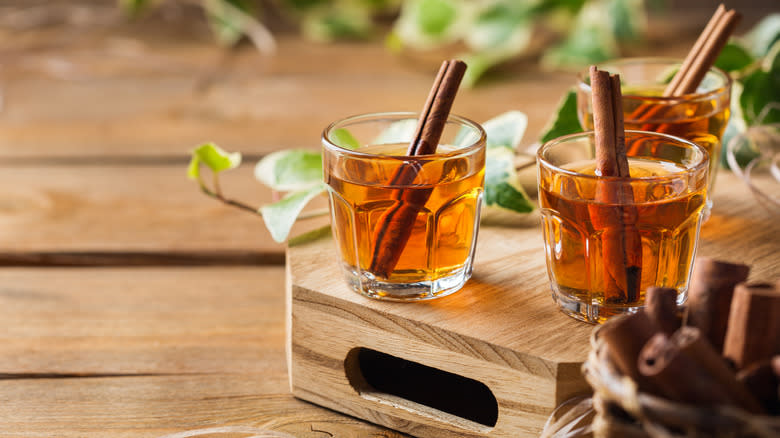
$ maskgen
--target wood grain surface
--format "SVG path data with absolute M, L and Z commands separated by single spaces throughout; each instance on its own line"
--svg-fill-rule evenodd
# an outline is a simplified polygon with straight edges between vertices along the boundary
M 593 326 L 578 322 L 558 311 L 550 296 L 540 229 L 537 223 L 533 226 L 504 229 L 486 227 L 481 229 L 477 247 L 473 278 L 456 294 L 421 304 L 399 304 L 368 299 L 352 291 L 340 276 L 327 274 L 340 270 L 333 241 L 329 239 L 289 248 L 288 255 L 291 312 L 290 365 L 293 393 L 307 400 L 423 437 L 436 437 L 451 434 L 474 437 L 534 437 L 539 435 L 547 417 L 558 404 L 589 390 L 579 370 L 590 348 L 589 337 Z M 498 406 L 498 423 L 490 427 L 437 411 L 431 413 L 419 404 L 381 395 L 368 397 L 354 389 L 345 372 L 345 359 L 353 348 L 367 348 L 484 383 L 496 399 Z
M 41 53 L 21 65 L 12 65 L 6 75 L 4 116 L 0 119 L 0 157 L 7 162 L 26 162 L 36 158 L 51 161 L 138 159 L 183 157 L 192 146 L 205 141 L 214 141 L 227 149 L 238 150 L 255 157 L 278 149 L 291 147 L 319 149 L 322 130 L 334 120 L 358 113 L 384 111 L 420 111 L 437 66 L 434 61 L 429 65 L 398 57 L 373 45 L 356 43 L 335 45 L 318 45 L 282 37 L 279 49 L 281 56 L 263 57 L 250 47 L 244 47 L 233 53 L 226 71 L 218 72 L 219 80 L 204 90 L 198 87 L 204 70 L 198 64 L 208 65 L 221 60 L 219 50 L 193 50 L 187 64 L 176 67 L 176 59 L 163 65 L 172 70 L 139 72 L 130 67 L 143 57 L 162 63 L 172 51 L 185 51 L 190 48 L 170 48 L 142 45 L 133 57 L 112 56 L 110 41 L 90 52 L 90 56 L 106 56 L 101 63 L 84 59 L 83 52 Z M 573 81 L 571 74 L 542 72 L 533 69 L 513 73 L 513 78 L 460 92 L 452 111 L 480 122 L 509 110 L 520 110 L 536 114 L 550 114 L 559 98 Z M 36 71 L 32 68 L 56 56 L 84 72 L 82 78 L 52 78 L 44 71 Z M 529 121 L 529 139 L 536 138 L 547 118 L 539 117 Z M 97 69 L 114 63 L 111 76 Z M 515 80 L 523 80 L 529 87 L 517 87 Z M 86 105 L 74 106 L 72 102 L 90 102 Z
M 540 224 L 526 217 L 515 227 L 481 227 L 472 279 L 455 295 L 415 305 L 375 301 L 354 293 L 340 276 L 328 274 L 340 271 L 335 244 L 330 238 L 289 248 L 287 255 L 290 295 L 290 370 L 294 394 L 308 400 L 418 436 L 434 437 L 451 432 L 473 437 L 537 436 L 552 408 L 583 391 L 579 368 L 590 350 L 589 338 L 592 326 L 575 321 L 559 312 L 551 299 Z M 482 382 L 498 399 L 499 422 L 492 428 L 444 415 L 427 413 L 425 408 L 406 400 L 358 393 L 348 378 L 345 359 L 354 348 L 368 348 Z M 734 261 L 750 260 L 752 280 L 776 280 L 780 275 L 779 239 L 780 223 L 771 211 L 762 206 L 734 175 L 723 171 L 718 181 L 712 215 L 703 225 L 699 255 Z
M 78 268 L 42 269 L 21 268 L 0 270 L 0 424 L 0 437 L 160 436 L 171 433 L 227 425 L 241 425 L 286 432 L 300 437 L 355 436 L 395 437 L 400 435 L 295 399 L 289 391 L 284 352 L 284 280 L 282 267 L 121 268 L 103 269 Z
M 244 258 L 244 263 L 270 262 L 279 264 L 284 246 L 273 241 L 264 226 L 261 217 L 226 206 L 202 194 L 196 183 L 186 178 L 186 166 L 160 165 L 49 166 L 18 166 L 0 171 L 0 184 L 3 188 L 0 203 L 0 263 L 10 264 L 14 261 L 33 255 L 80 253 L 84 255 L 106 253 L 124 253 L 127 259 L 157 254 L 179 254 L 181 259 L 198 259 Z M 253 178 L 253 163 L 248 163 L 239 169 L 224 174 L 221 178 L 222 189 L 230 196 L 256 207 L 271 201 L 271 192 Z M 312 206 L 322 209 L 324 200 Z M 210 183 L 210 175 L 204 172 L 204 179 Z M 297 229 L 310 226 L 302 222 Z
M 201 436 L 241 438 L 252 434 L 218 429 L 226 426 L 263 428 L 304 438 L 341 437 L 400 437 L 405 435 L 294 398 L 290 390 L 285 361 L 283 245 L 272 242 L 259 218 L 224 206 L 206 197 L 184 176 L 190 148 L 207 140 L 245 154 L 245 166 L 222 177 L 228 195 L 258 206 L 272 195 L 252 179 L 252 164 L 270 151 L 292 147 L 318 149 L 321 130 L 332 120 L 359 112 L 419 109 L 442 57 L 453 53 L 390 53 L 378 38 L 367 43 L 314 44 L 280 30 L 278 54 L 264 57 L 247 44 L 230 51 L 217 47 L 199 8 L 173 7 L 131 21 L 119 14 L 114 0 L 9 0 L 0 2 L 0 402 L 0 437 L 160 437 L 200 430 Z M 702 229 L 701 254 L 753 263 L 752 279 L 778 277 L 777 219 L 761 210 L 737 181 L 723 172 L 718 184 L 713 216 Z M 559 98 L 574 81 L 573 73 L 540 72 L 533 57 L 504 65 L 478 87 L 461 91 L 453 111 L 480 122 L 508 110 L 522 110 L 530 116 L 524 146 L 534 142 Z M 535 218 L 530 217 L 521 228 L 491 229 L 482 243 L 473 285 L 489 292 L 482 296 L 465 291 L 455 299 L 427 304 L 432 320 L 446 322 L 487 297 L 499 305 L 528 282 L 543 288 L 546 274 L 527 265 L 542 243 L 533 239 Z M 652 28 L 649 45 L 628 48 L 632 54 L 682 55 L 709 14 L 709 4 L 686 14 L 675 14 Z M 499 325 L 514 319 L 513 309 L 505 308 L 496 322 L 453 337 L 461 340 L 494 332 L 498 338 L 519 342 L 517 335 Z M 542 316 L 563 327 L 567 322 L 547 297 L 528 300 Z M 529 235 L 526 249 L 513 248 L 514 242 L 490 240 L 491 235 Z M 539 376 L 551 373 L 541 362 L 527 362 Z M 322 225 L 316 221 L 297 225 L 294 234 Z M 340 278 L 332 274 L 324 283 L 338 288 Z M 517 253 L 517 259 L 499 257 L 500 251 Z M 479 356 L 462 343 L 464 355 Z M 550 353 L 566 355 L 562 348 L 554 347 Z M 530 317 L 528 327 L 542 322 Z

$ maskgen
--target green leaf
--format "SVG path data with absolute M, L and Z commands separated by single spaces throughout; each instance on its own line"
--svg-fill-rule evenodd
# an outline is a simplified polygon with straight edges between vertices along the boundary
M 493 4 L 478 14 L 469 31 L 464 37 L 466 44 L 474 51 L 493 50 L 500 46 L 511 46 L 508 42 L 512 37 L 514 31 L 519 27 L 524 27 L 530 31 L 528 12 L 525 8 L 518 8 L 518 3 L 497 2 Z M 517 49 L 522 51 L 524 47 Z
M 499 2 L 490 6 L 477 15 L 475 20 L 464 36 L 464 41 L 472 52 L 461 56 L 469 66 L 465 74 L 463 81 L 464 86 L 469 87 L 473 86 L 481 76 L 491 68 L 508 60 L 526 51 L 530 45 L 532 37 L 533 23 L 532 11 L 524 3 L 510 2 Z
M 344 128 L 339 128 L 331 132 L 330 139 L 336 145 L 345 149 L 354 150 L 360 148 L 361 146 L 360 142 L 352 135 L 350 131 Z
M 488 50 L 488 51 L 470 53 L 459 56 L 468 66 L 462 81 L 463 86 L 468 88 L 473 87 L 476 83 L 488 70 L 510 58 L 499 53 L 498 54 Z
M 401 52 L 404 46 L 404 42 L 396 31 L 389 31 L 385 39 L 385 47 L 391 52 L 397 54 Z
M 466 0 L 409 0 L 402 3 L 400 14 L 394 25 L 393 32 L 392 46 L 408 46 L 417 49 L 428 49 L 452 42 L 466 33 L 470 20 L 470 11 L 474 8 Z
M 716 60 L 714 65 L 728 72 L 734 72 L 742 69 L 752 64 L 754 60 L 753 56 L 742 46 L 732 41 L 726 44 Z
M 489 148 L 501 146 L 516 150 L 526 131 L 528 120 L 527 115 L 519 111 L 509 111 L 489 120 L 482 125 L 487 135 L 487 147 Z
M 606 5 L 607 13 L 612 31 L 617 40 L 622 41 L 638 41 L 643 35 L 647 26 L 647 21 L 642 0 L 609 0 Z
M 415 4 L 417 11 L 416 16 L 418 26 L 422 33 L 432 36 L 439 36 L 445 34 L 449 26 L 453 24 L 457 15 L 457 10 L 455 4 L 449 0 L 417 0 Z
M 328 42 L 346 39 L 364 39 L 370 35 L 372 28 L 370 10 L 355 3 L 338 4 L 332 6 L 315 9 L 304 14 L 302 29 L 305 36 L 315 41 Z
M 534 11 L 538 13 L 560 11 L 571 13 L 577 13 L 583 6 L 587 0 L 544 0 L 537 3 L 534 7 Z
M 618 46 L 610 23 L 605 21 L 608 13 L 603 2 L 589 2 L 583 7 L 578 15 L 571 33 L 560 45 L 548 49 L 542 59 L 542 63 L 549 68 L 557 68 L 561 67 L 576 68 L 614 58 L 618 56 Z
M 203 6 L 206 11 L 209 24 L 219 43 L 226 46 L 232 46 L 238 42 L 245 32 L 245 26 L 243 14 L 251 16 L 252 12 L 252 3 L 248 0 L 203 0 Z
M 303 11 L 314 8 L 323 6 L 328 4 L 330 0 L 286 0 L 285 4 L 295 9 Z
M 749 48 L 752 54 L 756 57 L 764 57 L 769 53 L 770 49 L 780 38 L 780 13 L 773 13 L 765 17 L 746 34 L 743 39 L 747 48 Z
M 777 42 L 770 51 L 769 55 L 762 61 L 762 68 L 751 73 L 743 79 L 743 89 L 739 99 L 742 112 L 748 125 L 759 123 L 763 124 L 780 123 L 780 108 L 777 107 L 780 100 L 780 42 Z
M 317 185 L 323 181 L 322 170 L 322 160 L 321 153 L 307 150 L 294 149 L 274 152 L 261 159 L 257 164 L 254 171 L 254 175 L 260 182 L 274 190 L 282 192 L 305 190 Z
M 187 175 L 189 179 L 196 180 L 200 180 L 200 161 L 197 155 L 193 153 L 190 160 L 188 167 Z
M 544 129 L 540 140 L 541 144 L 561 136 L 583 131 L 578 118 L 577 109 L 577 96 L 574 89 L 570 89 L 560 101 L 556 110 Z
M 734 81 L 732 87 L 730 105 L 731 114 L 727 125 L 721 140 L 722 148 L 720 156 L 722 166 L 728 167 L 727 156 L 725 149 L 727 148 L 732 138 L 746 131 L 747 127 L 740 103 L 743 87 L 742 83 L 738 81 Z
M 762 61 L 761 65 L 764 70 L 771 74 L 775 76 L 780 75 L 780 40 L 778 40 L 770 49 L 766 56 Z M 780 100 L 777 95 L 774 97 Z
M 484 199 L 486 207 L 498 207 L 520 213 L 526 213 L 533 210 L 534 206 L 518 182 L 514 165 L 515 153 L 511 147 L 494 147 L 486 150 L 485 189 Z
M 260 208 L 263 220 L 273 239 L 277 242 L 282 242 L 286 239 L 295 221 L 307 203 L 317 196 L 325 192 L 326 188 L 324 181 L 308 189 L 289 193 L 281 200 L 271 204 L 268 204 Z
M 532 34 L 532 29 L 530 25 L 523 25 L 512 29 L 512 32 L 502 42 L 487 49 L 481 50 L 477 49 L 474 53 L 467 54 L 462 57 L 469 67 L 464 75 L 463 84 L 467 87 L 473 87 L 480 78 L 490 69 L 522 53 L 529 47 Z
M 199 176 L 199 164 L 203 163 L 215 173 L 217 173 L 237 167 L 241 164 L 241 156 L 240 152 L 228 153 L 213 143 L 205 143 L 195 148 L 192 152 L 193 156 L 189 165 L 188 174 L 190 178 L 197 179 Z

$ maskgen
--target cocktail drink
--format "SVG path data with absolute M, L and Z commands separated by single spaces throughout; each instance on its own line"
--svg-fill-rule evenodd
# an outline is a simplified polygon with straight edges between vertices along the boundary
M 626 131 L 626 145 L 632 145 L 628 152 L 630 178 L 597 176 L 596 172 L 593 131 L 558 138 L 543 145 L 537 154 L 540 204 L 542 210 L 545 248 L 548 270 L 555 301 L 565 313 L 587 322 L 602 322 L 611 316 L 636 310 L 644 304 L 644 291 L 651 286 L 672 287 L 679 291 L 678 302 L 682 303 L 686 297 L 690 272 L 698 240 L 699 228 L 707 191 L 708 159 L 706 151 L 696 144 L 667 135 L 647 132 Z
M 329 189 L 332 228 L 348 283 L 357 291 L 375 298 L 403 301 L 423 300 L 445 295 L 460 289 L 471 274 L 483 188 L 485 156 L 485 133 L 477 123 L 450 115 L 435 155 L 406 156 L 406 152 L 417 121 L 417 115 L 410 113 L 381 113 L 356 116 L 335 122 L 323 134 L 323 154 L 324 176 Z
M 731 80 L 727 73 L 713 67 L 706 74 L 695 92 L 674 97 L 663 97 L 664 90 L 680 67 L 681 62 L 677 60 L 658 58 L 637 58 L 620 60 L 599 65 L 600 69 L 619 74 L 622 82 L 622 101 L 625 129 L 659 132 L 683 138 L 702 146 L 710 156 L 710 174 L 709 189 L 711 190 L 719 164 L 722 145 L 721 141 L 730 113 L 729 107 L 730 103 Z M 580 122 L 585 130 L 593 130 L 593 115 L 591 90 L 587 73 L 582 73 L 579 78 L 577 90 L 577 103 Z M 629 151 L 634 146 L 627 144 Z

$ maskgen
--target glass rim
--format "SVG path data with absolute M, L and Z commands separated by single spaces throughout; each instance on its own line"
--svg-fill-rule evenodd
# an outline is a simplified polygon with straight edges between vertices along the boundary
M 392 112 L 376 112 L 356 114 L 339 119 L 329 124 L 323 131 L 321 137 L 322 145 L 333 152 L 357 158 L 386 159 L 400 159 L 405 160 L 423 158 L 429 159 L 433 157 L 438 158 L 452 158 L 466 155 L 486 146 L 487 134 L 481 125 L 465 117 L 454 114 L 449 115 L 446 123 L 455 123 L 472 128 L 477 132 L 479 137 L 472 143 L 449 152 L 410 156 L 406 155 L 385 155 L 369 153 L 341 147 L 330 140 L 329 134 L 336 129 L 354 122 L 383 120 L 396 121 L 409 119 L 418 120 L 420 113 L 408 111 L 394 111 Z
M 723 84 L 713 89 L 705 91 L 688 93 L 681 96 L 673 96 L 669 97 L 659 96 L 645 96 L 633 94 L 623 94 L 622 97 L 632 99 L 651 101 L 662 103 L 669 102 L 678 102 L 683 99 L 688 100 L 698 100 L 711 98 L 728 91 L 731 89 L 733 80 L 729 74 L 716 66 L 712 66 L 708 71 L 716 74 L 723 80 Z M 606 71 L 609 66 L 621 66 L 635 64 L 681 65 L 684 60 L 671 57 L 630 57 L 628 58 L 620 58 L 600 63 Z M 577 77 L 578 81 L 577 86 L 581 89 L 589 93 L 591 92 L 591 86 L 586 80 L 589 76 L 589 71 L 585 70 L 577 73 Z M 622 75 L 620 79 L 625 79 Z
M 667 181 L 681 176 L 699 172 L 699 171 L 708 169 L 710 157 L 706 149 L 697 144 L 679 137 L 657 132 L 636 130 L 625 130 L 626 138 L 631 134 L 647 135 L 662 138 L 669 142 L 687 146 L 699 151 L 702 155 L 700 162 L 696 163 L 691 167 L 687 168 L 683 171 L 660 176 L 630 177 L 627 178 L 618 176 L 602 176 L 586 174 L 563 168 L 553 164 L 544 158 L 543 153 L 553 147 L 566 142 L 580 138 L 595 136 L 595 131 L 591 130 L 566 135 L 547 141 L 538 148 L 536 155 L 537 163 L 544 166 L 557 173 L 568 175 L 573 177 L 591 180 L 614 181 L 614 182 L 627 181 Z

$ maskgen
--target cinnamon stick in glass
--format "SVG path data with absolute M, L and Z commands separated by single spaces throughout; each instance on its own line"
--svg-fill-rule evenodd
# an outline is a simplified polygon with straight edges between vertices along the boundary
M 726 10 L 724 5 L 720 4 L 689 52 L 675 75 L 664 90 L 662 97 L 671 97 L 682 96 L 695 92 L 705 75 L 712 67 L 717 58 L 741 19 L 741 15 L 734 10 Z M 631 120 L 642 120 L 662 118 L 661 112 L 667 108 L 662 105 L 656 105 L 648 104 L 637 107 L 630 116 Z M 669 126 L 663 124 L 653 129 L 653 125 L 642 126 L 641 130 L 653 130 L 667 133 Z
M 590 71 L 593 105 L 594 129 L 597 173 L 604 178 L 597 183 L 595 199 L 599 205 L 590 204 L 588 208 L 594 227 L 601 230 L 601 240 L 604 271 L 604 301 L 612 304 L 631 303 L 637 300 L 640 292 L 642 257 L 641 237 L 636 227 L 637 213 L 633 205 L 634 197 L 630 185 L 619 180 L 630 176 L 626 150 L 619 76 L 598 70 L 595 66 L 591 66 Z
M 717 351 L 722 351 L 734 289 L 736 285 L 747 280 L 750 269 L 747 265 L 716 260 L 705 257 L 698 257 L 695 263 L 690 282 L 687 304 L 688 324 L 699 328 Z
M 755 284 L 738 284 L 735 289 L 728 321 L 728 325 L 722 355 L 734 361 L 738 369 L 743 369 L 754 363 L 771 358 L 774 355 L 780 354 L 780 294 L 772 284 L 765 283 Z
M 372 241 L 374 245 L 371 263 L 369 270 L 374 274 L 385 278 L 389 277 L 399 260 L 409 238 L 417 216 L 431 195 L 431 190 L 407 190 L 399 189 L 396 193 L 393 205 L 382 214 L 372 236 Z M 459 86 L 466 69 L 466 64 L 459 60 L 449 60 L 443 62 L 420 116 L 416 130 L 407 152 L 409 156 L 429 155 L 435 153 Z M 389 184 L 395 186 L 412 185 L 419 171 L 419 167 L 404 164 L 396 173 Z

